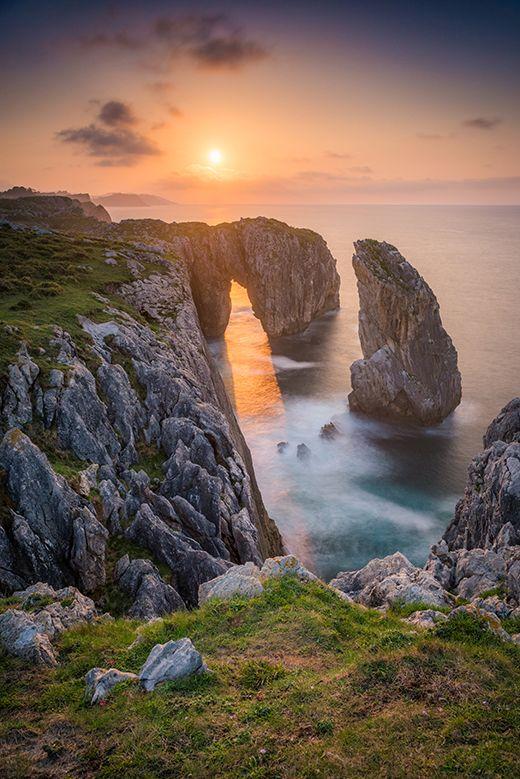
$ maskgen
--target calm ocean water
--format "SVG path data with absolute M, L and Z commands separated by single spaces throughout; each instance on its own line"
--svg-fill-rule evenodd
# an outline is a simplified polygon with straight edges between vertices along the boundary
M 520 207 L 426 206 L 348 206 L 185 206 L 110 210 L 114 219 L 152 217 L 172 221 L 202 220 L 213 224 L 246 216 L 265 215 L 321 232 L 337 260 L 342 282 L 340 310 L 313 323 L 304 334 L 269 341 L 254 317 L 245 291 L 234 285 L 232 317 L 224 338 L 210 342 L 252 453 L 259 482 L 267 508 L 283 532 L 287 545 L 321 576 L 330 577 L 340 570 L 358 567 L 371 558 L 401 550 L 415 562 L 424 562 L 430 544 L 441 535 L 464 488 L 469 460 L 480 449 L 483 431 L 500 408 L 520 391 Z M 418 431 L 350 416 L 346 400 L 350 388 L 349 365 L 361 355 L 357 332 L 358 301 L 351 261 L 353 240 L 369 237 L 392 242 L 423 275 L 438 297 L 443 323 L 457 347 L 463 380 L 463 403 L 441 426 Z M 321 426 L 332 419 L 344 435 L 333 442 L 322 441 L 318 435 Z M 308 444 L 313 456 L 305 463 L 296 460 L 297 443 Z M 290 443 L 284 455 L 278 454 L 276 444 L 282 440 Z

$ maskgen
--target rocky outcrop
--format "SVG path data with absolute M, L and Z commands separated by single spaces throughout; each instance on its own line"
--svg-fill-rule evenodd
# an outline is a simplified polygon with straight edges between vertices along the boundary
M 502 441 L 509 444 L 515 442 L 520 443 L 520 398 L 518 397 L 513 399 L 504 407 L 490 424 L 483 438 L 484 448 L 488 448 L 496 441 Z
M 97 205 L 89 200 L 80 200 L 66 196 L 31 193 L 22 197 L 14 198 L 5 197 L 5 193 L 0 193 L 0 220 L 5 220 L 17 224 L 45 226 L 58 229 L 73 225 L 77 227 L 87 227 L 89 222 L 93 220 L 106 223 L 111 223 L 111 217 L 102 205 Z
M 105 580 L 105 550 L 113 536 L 124 535 L 141 549 L 148 549 L 155 560 L 169 567 L 172 577 L 170 585 L 156 577 L 154 569 L 129 586 L 137 614 L 143 618 L 183 605 L 196 606 L 199 585 L 248 560 L 259 565 L 267 556 L 283 551 L 282 539 L 262 503 L 249 453 L 200 328 L 185 264 L 156 248 L 117 246 L 109 255 L 130 280 L 110 289 L 120 307 L 94 292 L 105 313 L 94 321 L 80 315 L 74 339 L 58 325 L 43 352 L 54 366 L 49 370 L 39 365 L 41 352 L 22 346 L 10 366 L 1 399 L 0 416 L 5 433 L 0 449 L 1 485 L 5 495 L 0 520 L 0 589 L 8 593 L 40 580 L 58 587 L 74 585 L 86 592 L 99 592 Z M 68 480 L 56 473 L 51 457 L 66 468 Z
M 9 609 L 0 615 L 0 643 L 9 654 L 16 656 L 32 664 L 55 666 L 57 661 L 52 643 L 62 632 L 78 624 L 90 622 L 95 618 L 97 613 L 93 601 L 73 587 L 67 587 L 56 591 L 45 583 L 40 582 L 22 591 L 14 593 L 14 598 L 17 602 L 17 607 Z
M 0 547 L 3 551 L 0 561 L 0 589 L 11 591 L 38 581 L 44 581 L 56 587 L 77 584 L 84 592 L 90 592 L 105 583 L 105 550 L 108 532 L 96 517 L 94 507 L 71 488 L 64 478 L 56 474 L 44 453 L 21 430 L 13 429 L 4 435 L 0 447 L 0 467 L 5 473 L 5 487 L 12 506 L 0 527 Z
M 129 617 L 147 621 L 176 611 L 185 609 L 185 604 L 177 591 L 163 580 L 156 566 L 148 560 L 140 559 L 130 560 L 127 554 L 118 561 L 115 571 L 115 578 L 118 588 L 131 599 L 132 604 L 128 612 Z
M 457 504 L 454 517 L 443 536 L 449 550 L 498 547 L 520 544 L 520 401 L 517 397 L 509 403 L 491 423 L 484 437 L 485 450 L 477 455 L 470 464 L 467 484 L 463 498 Z
M 374 416 L 410 421 L 424 425 L 440 423 L 461 401 L 461 377 L 457 367 L 457 353 L 450 338 L 442 326 L 437 299 L 422 277 L 402 256 L 396 248 L 386 243 L 368 239 L 355 242 L 353 264 L 357 279 L 360 303 L 359 318 L 359 336 L 364 357 L 351 365 L 351 379 L 352 391 L 349 396 L 350 409 Z
M 430 572 L 416 567 L 401 553 L 397 552 L 382 559 L 373 559 L 362 569 L 349 572 L 341 572 L 330 582 L 331 586 L 343 592 L 355 601 L 364 605 L 373 607 L 388 606 L 394 603 L 420 603 L 435 606 L 446 606 L 453 602 L 453 598 L 435 578 Z
M 130 220 L 110 229 L 112 233 L 171 246 L 178 255 L 183 257 L 189 269 L 192 291 L 203 331 L 208 336 L 220 336 L 226 330 L 231 310 L 230 289 L 232 279 L 246 288 L 255 314 L 260 320 L 267 334 L 274 337 L 303 331 L 314 318 L 339 307 L 339 279 L 335 261 L 322 237 L 309 230 L 294 228 L 276 220 L 260 217 L 214 226 L 198 223 L 174 223 L 169 225 L 157 220 Z

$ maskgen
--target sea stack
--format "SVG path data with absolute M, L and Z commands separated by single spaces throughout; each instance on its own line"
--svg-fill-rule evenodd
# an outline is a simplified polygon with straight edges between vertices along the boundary
M 352 391 L 349 396 L 349 409 L 377 417 L 406 420 L 423 425 L 438 424 L 453 411 L 461 401 L 461 376 L 457 366 L 457 353 L 451 339 L 442 326 L 437 299 L 427 283 L 395 247 L 385 242 L 366 239 L 354 242 L 353 265 L 357 279 L 360 303 L 359 316 L 359 336 L 364 358 L 356 361 L 351 366 L 351 379 Z

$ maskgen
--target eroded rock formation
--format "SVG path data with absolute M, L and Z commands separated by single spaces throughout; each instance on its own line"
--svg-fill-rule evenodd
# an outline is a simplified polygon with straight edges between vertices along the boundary
M 424 425 L 438 424 L 459 404 L 461 397 L 461 377 L 457 367 L 457 353 L 450 338 L 442 326 L 437 299 L 422 277 L 402 256 L 397 249 L 389 244 L 367 239 L 355 242 L 353 264 L 357 279 L 360 303 L 359 316 L 359 336 L 364 358 L 353 363 L 351 367 L 351 379 L 352 391 L 349 396 L 350 409 L 374 416 L 408 420 Z
M 256 483 L 250 455 L 206 346 L 192 298 L 187 270 L 182 260 L 170 261 L 158 248 L 122 248 L 115 244 L 102 262 L 128 281 L 110 286 L 111 300 L 92 293 L 103 313 L 94 320 L 78 315 L 74 338 L 57 323 L 51 338 L 38 350 L 22 343 L 7 370 L 2 389 L 0 417 L 4 435 L 0 447 L 2 502 L 0 517 L 0 591 L 9 593 L 41 580 L 57 588 L 73 584 L 84 592 L 99 593 L 106 580 L 107 549 L 123 536 L 170 569 L 171 581 L 162 581 L 152 563 L 135 582 L 124 579 L 139 614 L 196 604 L 199 584 L 225 572 L 233 563 L 258 562 L 283 550 L 280 534 L 266 512 Z M 16 343 L 16 329 L 10 329 L 9 343 Z M 62 465 L 67 478 L 56 471 Z
M 206 336 L 219 336 L 225 331 L 231 311 L 230 288 L 233 279 L 247 289 L 255 315 L 259 318 L 267 334 L 274 337 L 299 332 L 305 329 L 313 319 L 339 306 L 339 276 L 336 270 L 336 263 L 323 238 L 313 231 L 295 228 L 273 219 L 259 217 L 215 226 L 198 223 L 177 223 L 167 224 L 158 220 L 131 220 L 111 227 L 111 234 L 125 235 L 154 242 L 159 241 L 171 246 L 187 263 L 195 302 L 203 331 Z

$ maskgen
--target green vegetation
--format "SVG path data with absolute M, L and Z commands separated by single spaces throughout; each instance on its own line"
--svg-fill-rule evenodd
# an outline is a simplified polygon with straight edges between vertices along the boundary
M 70 333 L 83 359 L 92 367 L 96 368 L 96 359 L 90 347 L 91 342 L 77 320 L 78 315 L 86 316 L 95 321 L 106 321 L 107 315 L 103 312 L 106 305 L 97 299 L 93 293 L 101 294 L 121 310 L 126 311 L 143 324 L 149 323 L 117 295 L 118 284 L 132 281 L 132 276 L 124 260 L 120 260 L 117 265 L 106 265 L 104 252 L 108 249 L 124 252 L 133 249 L 126 244 L 102 239 L 73 237 L 55 233 L 44 234 L 29 230 L 19 231 L 4 225 L 0 227 L 0 318 L 4 326 L 0 339 L 0 378 L 18 351 L 20 340 L 27 343 L 33 357 L 45 375 L 50 369 L 64 366 L 55 364 L 55 355 L 50 353 L 49 342 L 56 324 Z M 144 264 L 143 275 L 165 272 L 162 266 L 150 262 Z
M 330 590 L 316 583 L 302 584 L 288 577 L 269 582 L 263 595 L 251 600 L 213 601 L 196 611 L 179 613 L 147 625 L 122 619 L 83 626 L 65 633 L 59 642 L 60 664 L 56 669 L 32 669 L 9 657 L 0 658 L 0 748 L 6 777 L 44 776 L 63 777 L 210 777 L 361 777 L 514 776 L 520 774 L 519 737 L 520 647 L 500 641 L 477 620 L 465 614 L 439 626 L 435 633 L 416 632 L 394 614 L 385 615 L 343 602 Z M 103 707 L 90 707 L 84 700 L 84 674 L 95 665 L 137 672 L 153 645 L 188 635 L 203 655 L 212 673 L 160 686 L 150 695 L 129 684 L 117 688 Z

